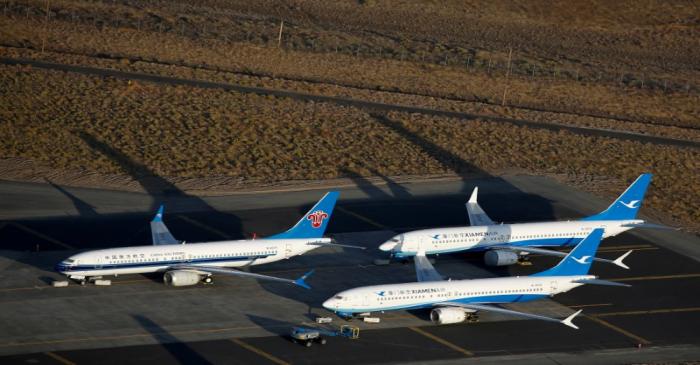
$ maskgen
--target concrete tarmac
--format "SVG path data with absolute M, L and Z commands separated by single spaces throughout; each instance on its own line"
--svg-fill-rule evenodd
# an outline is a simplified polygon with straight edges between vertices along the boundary
M 326 247 L 283 262 L 253 267 L 251 271 L 293 278 L 313 267 L 312 291 L 280 284 L 216 276 L 214 285 L 179 288 L 164 287 L 161 276 L 125 276 L 114 279 L 111 287 L 71 285 L 67 288 L 50 288 L 50 281 L 61 276 L 50 271 L 55 263 L 77 251 L 93 248 L 149 243 L 148 223 L 156 206 L 166 201 L 166 222 L 176 236 L 189 242 L 268 235 L 289 228 L 325 191 L 277 192 L 210 197 L 168 196 L 57 187 L 46 184 L 0 183 L 0 324 L 0 363 L 232 363 L 330 363 L 425 362 L 490 357 L 508 360 L 510 355 L 568 353 L 592 354 L 616 351 L 613 363 L 625 358 L 625 349 L 655 349 L 655 358 L 678 360 L 669 349 L 683 347 L 683 360 L 699 360 L 700 286 L 699 237 L 675 231 L 639 231 L 604 240 L 599 256 L 613 258 L 632 248 L 636 251 L 626 260 L 631 270 L 595 263 L 592 272 L 602 277 L 634 285 L 630 288 L 587 286 L 543 301 L 513 305 L 518 310 L 560 317 L 582 308 L 585 315 L 577 319 L 579 332 L 560 325 L 483 313 L 481 323 L 435 326 L 428 321 L 426 311 L 383 313 L 380 324 L 350 323 L 361 328 L 360 340 L 331 338 L 328 345 L 307 349 L 292 343 L 284 337 L 292 325 L 311 324 L 315 315 L 333 316 L 319 306 L 322 301 L 338 291 L 356 286 L 416 280 L 412 264 L 373 265 L 372 260 L 382 254 L 374 248 L 397 231 L 435 226 L 467 225 L 464 203 L 474 186 L 479 185 L 481 205 L 494 220 L 507 222 L 578 218 L 605 209 L 609 202 L 542 177 L 519 175 L 501 177 L 345 187 L 327 232 L 341 242 L 367 246 L 365 251 Z M 533 256 L 533 266 L 484 267 L 481 254 L 440 255 L 435 266 L 443 274 L 456 279 L 530 274 L 555 265 L 557 258 Z M 346 323 L 335 316 L 334 326 Z M 554 357 L 567 364 L 565 356 Z

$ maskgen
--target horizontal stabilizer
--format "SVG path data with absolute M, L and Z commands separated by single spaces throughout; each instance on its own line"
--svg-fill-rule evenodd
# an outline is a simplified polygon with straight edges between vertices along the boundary
M 615 286 L 626 287 L 631 287 L 631 285 L 617 282 L 598 279 L 578 279 L 580 280 L 575 280 L 572 282 L 577 283 L 593 285 Z
M 364 250 L 367 248 L 366 247 L 354 245 L 344 244 L 340 244 L 333 241 L 334 242 L 325 242 L 320 241 L 316 242 L 310 242 L 306 244 L 311 245 L 322 247 L 328 246 L 331 247 L 340 247 L 358 249 Z
M 658 229 L 669 230 L 679 230 L 679 228 L 664 225 L 649 223 L 630 223 L 626 224 L 622 224 L 621 227 L 636 228 Z

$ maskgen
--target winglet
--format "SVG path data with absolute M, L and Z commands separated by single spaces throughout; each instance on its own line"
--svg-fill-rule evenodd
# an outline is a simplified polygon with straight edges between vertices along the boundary
M 295 282 L 292 282 L 296 285 L 304 288 L 310 290 L 311 288 L 305 281 L 307 278 L 311 276 L 314 272 L 314 270 L 311 270 L 303 275 L 299 278 L 293 281 Z
M 477 203 L 478 187 L 475 187 L 470 197 L 468 202 L 471 203 Z
M 580 328 L 579 327 L 573 324 L 572 321 L 572 320 L 582 312 L 582 310 L 578 310 L 578 311 L 572 314 L 565 319 L 560 321 L 563 324 L 570 327 L 578 330 Z
M 629 270 L 629 268 L 625 263 L 624 265 L 623 261 L 628 255 L 632 253 L 633 250 L 630 250 L 628 251 L 613 261 L 613 264 Z
M 162 222 L 163 215 L 164 211 L 164 206 L 165 205 L 161 204 L 156 214 L 152 220 L 152 222 Z

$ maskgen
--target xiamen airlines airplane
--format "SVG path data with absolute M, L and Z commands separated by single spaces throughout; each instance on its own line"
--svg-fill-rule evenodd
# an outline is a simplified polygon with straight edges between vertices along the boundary
M 194 285 L 200 282 L 211 283 L 213 274 L 221 274 L 284 282 L 308 288 L 304 280 L 310 273 L 296 280 L 287 279 L 241 271 L 231 268 L 264 264 L 294 257 L 323 246 L 333 246 L 356 247 L 336 244 L 329 238 L 323 236 L 338 197 L 339 192 L 329 192 L 315 205 L 288 231 L 262 239 L 226 241 L 186 244 L 175 239 L 163 222 L 163 207 L 161 207 L 151 223 L 153 245 L 146 246 L 125 247 L 89 251 L 72 256 L 56 265 L 56 270 L 72 279 L 77 280 L 83 283 L 92 277 L 160 272 L 164 272 L 164 281 L 167 285 L 176 286 Z
M 548 255 L 563 257 L 567 254 L 546 248 L 557 248 L 576 245 L 594 229 L 604 227 L 604 238 L 616 235 L 636 227 L 659 228 L 668 228 L 663 226 L 648 223 L 636 217 L 651 179 L 652 174 L 642 174 L 603 212 L 580 220 L 510 224 L 495 224 L 477 203 L 478 186 L 473 192 L 466 206 L 472 227 L 437 228 L 413 231 L 395 236 L 378 247 L 382 250 L 390 252 L 392 257 L 403 258 L 415 255 L 418 251 L 418 247 L 424 247 L 427 254 L 435 254 L 465 251 L 485 251 L 485 261 L 487 265 L 501 266 L 514 264 L 526 258 L 529 253 Z M 629 252 L 615 261 L 596 258 L 594 260 L 613 264 L 628 269 L 621 261 Z
M 323 303 L 324 307 L 336 313 L 342 317 L 349 318 L 359 313 L 381 312 L 395 310 L 422 309 L 431 309 L 430 318 L 436 324 L 458 323 L 466 320 L 475 321 L 476 312 L 487 311 L 534 319 L 561 323 L 573 328 L 578 329 L 572 322 L 573 318 L 579 314 L 580 310 L 563 319 L 516 311 L 497 306 L 496 304 L 532 301 L 565 292 L 585 284 L 624 286 L 629 285 L 597 279 L 597 276 L 588 274 L 594 256 L 604 233 L 604 229 L 596 228 L 553 268 L 530 276 L 463 280 L 445 280 L 433 267 L 422 249 L 415 255 L 414 260 L 418 282 L 412 283 L 378 285 L 355 288 L 338 293 Z

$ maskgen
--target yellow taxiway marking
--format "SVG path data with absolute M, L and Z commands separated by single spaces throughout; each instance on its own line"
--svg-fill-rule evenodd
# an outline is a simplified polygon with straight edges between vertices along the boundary
M 21 224 L 13 222 L 10 222 L 10 224 L 28 233 L 36 236 L 50 242 L 70 250 L 75 250 L 76 248 L 70 245 L 64 243 L 46 235 L 25 226 Z
M 75 365 L 77 364 L 59 355 L 52 352 L 45 352 L 46 355 L 61 363 L 61 364 L 68 365 Z
M 688 308 L 680 308 L 662 309 L 644 310 L 621 312 L 613 312 L 596 314 L 595 317 L 625 316 L 634 315 L 661 314 L 666 313 L 695 312 L 700 311 L 700 307 L 690 307 Z
M 341 207 L 336 207 L 336 209 L 343 212 L 344 213 L 370 224 L 370 225 L 374 226 L 383 230 L 389 230 L 389 228 L 373 220 L 361 215 Z
M 433 340 L 437 342 L 454 350 L 463 354 L 468 357 L 474 356 L 473 353 L 444 339 L 434 335 L 421 329 L 417 327 L 409 327 L 409 329 Z
M 642 337 L 636 335 L 630 332 L 612 324 L 602 319 L 601 319 L 594 315 L 587 315 L 586 317 L 593 321 L 611 329 L 619 333 L 636 341 L 641 344 L 647 345 L 651 344 L 651 342 Z
M 609 279 L 612 281 L 621 282 L 632 281 L 655 280 L 676 279 L 691 278 L 700 277 L 700 273 L 695 273 L 693 274 L 682 274 L 670 275 L 638 277 L 621 278 L 615 279 Z
M 599 304 L 589 304 L 575 305 L 571 305 L 567 307 L 573 308 L 577 308 L 594 307 L 609 306 L 614 305 L 611 303 L 603 303 Z
M 282 365 L 289 365 L 289 363 L 282 360 L 276 357 L 269 353 L 262 350 L 243 341 L 239 339 L 235 338 L 230 340 L 240 346 L 265 358 L 277 364 Z
M 227 234 L 224 232 L 205 224 L 183 215 L 177 215 L 177 217 L 193 225 L 198 227 L 215 234 L 225 239 L 230 239 L 231 237 Z

